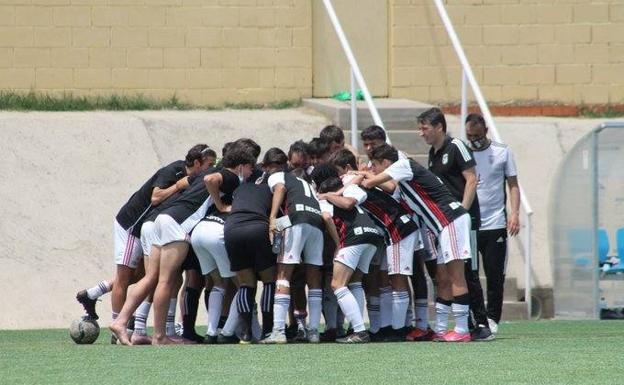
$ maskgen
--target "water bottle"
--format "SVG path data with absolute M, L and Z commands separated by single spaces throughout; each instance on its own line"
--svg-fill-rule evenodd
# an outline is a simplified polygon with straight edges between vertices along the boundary
M 281 250 L 282 239 L 283 237 L 281 232 L 279 232 L 274 234 L 272 250 L 274 254 L 279 254 Z

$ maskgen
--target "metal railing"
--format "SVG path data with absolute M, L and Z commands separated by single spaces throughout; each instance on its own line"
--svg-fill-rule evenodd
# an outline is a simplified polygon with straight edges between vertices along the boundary
M 498 142 L 503 143 L 488 106 L 477 82 L 455 30 L 446 10 L 441 0 L 434 0 L 437 10 L 446 30 L 462 67 L 461 116 L 460 126 L 462 132 L 462 136 L 465 140 L 465 130 L 464 123 L 467 116 L 468 107 L 467 102 L 467 91 L 469 85 L 475 97 L 493 139 Z M 532 217 L 533 211 L 521 184 L 519 182 L 520 195 L 523 212 L 523 226 L 524 230 L 523 245 L 525 260 L 524 272 L 525 276 L 525 299 L 527 306 L 527 318 L 531 319 L 531 314 L 532 302 L 531 298 L 532 278 L 531 266 L 532 258 Z
M 380 127 L 385 128 L 362 74 L 356 59 L 350 46 L 343 29 L 333 7 L 331 0 L 322 0 L 327 12 L 345 54 L 350 67 L 350 84 L 351 98 L 350 102 L 351 114 L 351 144 L 356 150 L 358 146 L 357 113 L 357 86 L 359 86 L 364 96 L 364 98 L 369 109 L 374 123 Z M 389 137 L 386 133 L 386 140 L 388 144 L 392 144 Z

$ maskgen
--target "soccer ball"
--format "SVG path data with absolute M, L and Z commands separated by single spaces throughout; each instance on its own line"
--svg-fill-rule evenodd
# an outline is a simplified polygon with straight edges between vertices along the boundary
M 73 321 L 70 327 L 69 332 L 71 339 L 77 344 L 90 344 L 94 343 L 97 339 L 100 332 L 100 328 L 96 320 L 88 317 L 83 317 Z

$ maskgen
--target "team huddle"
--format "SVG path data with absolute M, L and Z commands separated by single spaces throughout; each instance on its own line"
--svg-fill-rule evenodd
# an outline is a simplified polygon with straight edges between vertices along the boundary
M 501 316 L 503 272 L 492 275 L 492 294 L 488 269 L 488 310 L 485 305 L 476 265 L 476 233 L 482 221 L 476 192 L 464 193 L 477 184 L 473 152 L 461 141 L 447 136 L 444 116 L 439 109 L 431 109 L 417 117 L 421 136 L 432 145 L 428 169 L 386 143 L 386 133 L 382 127 L 370 126 L 360 133 L 366 156 L 359 157 L 355 150 L 344 145 L 344 134 L 338 126 L 327 126 L 310 142 L 296 141 L 287 153 L 278 148 L 269 148 L 260 159 L 261 146 L 246 137 L 224 145 L 220 157 L 204 143 L 193 146 L 184 158 L 160 168 L 121 208 L 114 221 L 114 251 L 116 270 L 114 277 L 78 293 L 76 297 L 90 318 L 97 319 L 96 299 L 112 291 L 112 342 L 125 345 L 197 343 L 244 343 L 281 344 L 289 342 L 311 342 L 365 343 L 372 341 L 433 341 L 450 342 L 487 341 L 493 339 Z M 202 290 L 207 314 L 206 336 L 197 334 L 195 328 Z M 430 327 L 426 273 L 435 284 L 435 320 Z M 474 151 L 499 145 L 468 131 Z M 470 114 L 466 125 L 487 131 L 481 116 Z M 154 327 L 152 336 L 146 334 L 146 321 L 153 308 Z M 449 178 L 440 177 L 436 171 L 436 157 L 445 170 Z M 175 323 L 179 292 L 182 325 Z M 517 233 L 517 219 L 511 218 L 509 234 Z M 455 320 L 452 330 L 448 327 L 450 313 Z M 319 332 L 322 318 L 325 332 Z M 257 304 L 258 287 L 262 290 Z

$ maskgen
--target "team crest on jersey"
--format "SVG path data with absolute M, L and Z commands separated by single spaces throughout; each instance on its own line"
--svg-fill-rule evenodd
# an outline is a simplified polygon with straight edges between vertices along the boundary
M 446 165 L 448 162 L 448 154 L 444 154 L 442 158 L 442 164 Z

